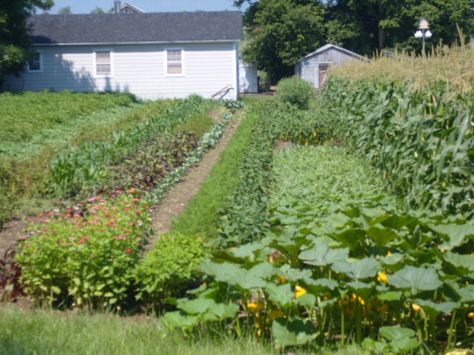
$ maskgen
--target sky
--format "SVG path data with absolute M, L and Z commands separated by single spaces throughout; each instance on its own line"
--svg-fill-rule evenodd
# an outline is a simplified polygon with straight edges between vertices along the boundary
M 136 6 L 146 12 L 163 12 L 186 11 L 195 11 L 199 10 L 210 11 L 237 10 L 233 5 L 233 0 L 150 0 L 134 0 L 124 1 L 122 0 L 122 3 L 128 2 L 132 5 Z M 55 14 L 61 8 L 70 6 L 73 13 L 77 14 L 82 13 L 89 13 L 97 7 L 108 10 L 114 6 L 114 0 L 55 0 L 55 5 L 48 13 Z

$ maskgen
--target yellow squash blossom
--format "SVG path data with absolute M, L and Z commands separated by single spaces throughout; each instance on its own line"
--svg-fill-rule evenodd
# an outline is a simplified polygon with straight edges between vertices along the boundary
M 286 284 L 287 282 L 287 280 L 284 276 L 280 275 L 279 277 L 278 275 L 278 280 L 280 284 Z
M 411 306 L 413 310 L 417 313 L 421 312 L 423 311 L 421 307 L 420 306 L 416 304 L 412 304 L 412 306 Z
M 302 297 L 303 296 L 307 293 L 307 290 L 302 287 L 298 286 L 296 286 L 295 289 L 295 297 L 298 298 Z
M 388 281 L 388 275 L 384 272 L 382 271 L 377 274 L 377 280 L 382 283 L 386 284 Z
M 249 312 L 256 313 L 262 310 L 264 307 L 263 303 L 259 302 L 252 302 L 247 304 L 247 308 Z
M 365 306 L 365 300 L 361 297 L 355 294 L 351 294 L 353 295 L 351 297 L 354 302 L 358 302 L 363 306 Z

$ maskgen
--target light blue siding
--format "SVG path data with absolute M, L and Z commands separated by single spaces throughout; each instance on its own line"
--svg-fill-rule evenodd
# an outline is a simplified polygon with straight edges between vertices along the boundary
M 43 67 L 41 72 L 31 72 L 25 71 L 18 77 L 10 77 L 6 79 L 3 89 L 17 91 L 35 91 L 48 89 L 57 90 L 86 91 L 121 91 L 130 92 L 143 99 L 176 98 L 181 98 L 196 94 L 206 97 L 210 97 L 223 88 L 229 86 L 233 88 L 226 98 L 235 99 L 238 95 L 238 47 L 237 43 L 229 42 L 222 43 L 215 42 L 211 43 L 110 45 L 102 46 L 79 45 L 75 46 L 68 45 L 36 47 L 42 54 L 42 61 Z M 112 54 L 112 75 L 108 77 L 96 77 L 94 67 L 94 54 L 95 50 L 110 50 Z M 183 48 L 183 75 L 175 76 L 166 75 L 166 49 Z

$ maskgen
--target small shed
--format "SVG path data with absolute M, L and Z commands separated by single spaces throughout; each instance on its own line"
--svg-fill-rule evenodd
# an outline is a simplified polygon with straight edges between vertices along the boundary
M 239 85 L 240 93 L 258 93 L 258 75 L 257 66 L 251 63 L 247 63 L 241 60 L 239 62 Z
M 307 55 L 297 62 L 295 66 L 295 74 L 303 79 L 312 83 L 316 89 L 322 87 L 327 78 L 329 66 L 334 65 L 342 65 L 355 59 L 360 60 L 364 60 L 365 58 L 358 54 L 333 44 L 326 44 L 326 45 Z

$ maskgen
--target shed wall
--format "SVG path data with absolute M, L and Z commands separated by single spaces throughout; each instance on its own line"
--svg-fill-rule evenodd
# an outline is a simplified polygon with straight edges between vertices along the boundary
M 335 48 L 331 48 L 321 53 L 315 54 L 307 58 L 302 59 L 295 67 L 296 74 L 305 80 L 313 84 L 315 88 L 319 88 L 321 85 L 319 75 L 319 69 L 321 64 L 342 65 L 357 58 Z
M 240 93 L 258 93 L 258 74 L 256 65 L 240 62 L 239 65 L 239 74 L 240 76 L 239 81 Z
M 18 78 L 12 77 L 7 78 L 3 89 L 15 91 L 37 91 L 46 89 L 80 91 L 119 91 L 130 92 L 143 99 L 176 98 L 182 98 L 194 94 L 209 97 L 227 86 L 234 88 L 226 95 L 227 99 L 236 99 L 238 95 L 238 70 L 237 66 L 238 50 L 238 43 L 215 43 L 158 45 L 148 44 L 143 45 L 85 46 L 54 46 L 36 47 L 42 54 L 42 62 L 43 66 L 41 72 L 23 72 Z M 103 49 L 112 50 L 112 75 L 107 77 L 96 77 L 94 67 L 94 51 Z M 166 49 L 183 48 L 183 75 L 175 76 L 166 75 L 166 65 L 165 61 Z

